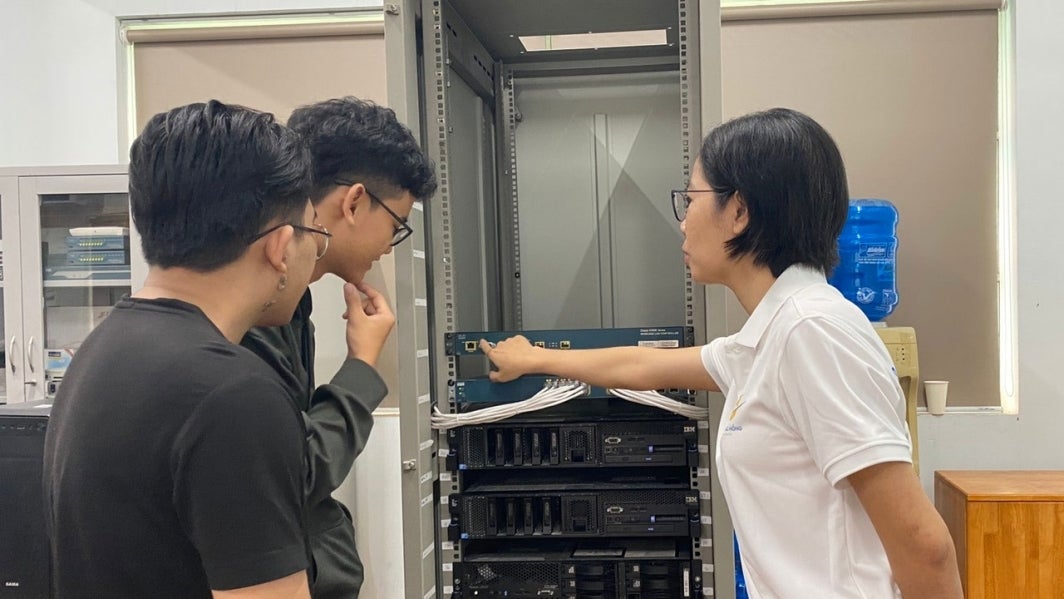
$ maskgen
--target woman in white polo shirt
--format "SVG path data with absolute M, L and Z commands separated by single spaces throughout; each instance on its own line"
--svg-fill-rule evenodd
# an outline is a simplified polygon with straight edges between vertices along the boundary
M 726 396 L 716 451 L 717 470 L 737 532 L 748 590 L 752 598 L 911 598 L 960 599 L 962 592 L 953 544 L 945 525 L 924 493 L 911 465 L 911 445 L 904 419 L 904 402 L 889 355 L 865 316 L 826 282 L 825 276 L 838 262 L 836 242 L 847 214 L 848 192 L 842 157 L 829 134 L 811 118 L 792 110 L 776 109 L 744 116 L 717 127 L 705 138 L 687 190 L 673 192 L 673 206 L 684 234 L 683 253 L 693 278 L 700 283 L 721 283 L 732 290 L 750 316 L 741 331 L 700 348 L 660 349 L 634 347 L 562 351 L 533 347 L 521 336 L 491 346 L 483 341 L 482 348 L 496 366 L 491 379 L 504 382 L 528 373 L 549 373 L 605 387 L 636 389 L 688 388 L 723 392 Z

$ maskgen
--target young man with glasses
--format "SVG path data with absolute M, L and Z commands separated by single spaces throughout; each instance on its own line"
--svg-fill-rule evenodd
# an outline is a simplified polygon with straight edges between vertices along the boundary
M 46 435 L 43 466 L 47 527 L 51 551 L 52 598 L 69 599 L 112 597 L 167 599 L 309 599 L 307 534 L 304 525 L 305 434 L 289 385 L 254 354 L 237 344 L 252 326 L 288 323 L 311 278 L 321 245 L 309 196 L 310 158 L 297 134 L 275 122 L 272 115 L 213 101 L 181 107 L 153 116 L 130 149 L 129 201 L 149 270 L 143 287 L 121 301 L 80 347 L 55 398 Z
M 313 165 L 312 199 L 324 239 L 330 243 L 316 264 L 312 281 L 331 273 L 345 280 L 347 359 L 328 384 L 315 387 L 311 292 L 305 293 L 290 324 L 279 327 L 253 329 L 242 341 L 278 371 L 303 399 L 300 406 L 307 430 L 309 471 L 305 481 L 308 527 L 312 552 L 311 589 L 314 599 L 356 599 L 363 580 L 363 568 L 357 552 L 351 515 L 331 494 L 346 478 L 357 455 L 364 449 L 373 423 L 373 413 L 388 391 L 374 367 L 395 319 L 385 298 L 362 280 L 375 262 L 414 232 L 406 221 L 416 201 L 426 200 L 436 191 L 436 180 L 431 163 L 392 110 L 348 96 L 302 107 L 294 111 L 287 124 L 302 136 L 311 152 Z

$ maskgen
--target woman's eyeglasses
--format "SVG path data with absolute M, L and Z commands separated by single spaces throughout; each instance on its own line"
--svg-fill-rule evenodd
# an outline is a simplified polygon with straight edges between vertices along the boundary
M 688 194 L 692 192 L 713 192 L 713 190 L 703 190 L 675 189 L 671 191 L 672 206 L 676 219 L 681 222 L 685 219 L 690 204 L 692 199 Z

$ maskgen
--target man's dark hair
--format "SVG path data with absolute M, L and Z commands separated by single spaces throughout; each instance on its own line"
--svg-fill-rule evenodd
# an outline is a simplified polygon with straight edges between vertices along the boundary
M 213 101 L 182 106 L 153 116 L 130 149 L 129 184 L 132 218 L 141 237 L 144 256 L 149 265 L 165 268 L 181 267 L 207 273 L 237 260 L 246 250 L 250 239 L 274 221 L 301 223 L 310 189 L 310 157 L 297 134 L 276 122 L 271 114 Z
M 849 196 L 845 171 L 840 152 L 830 135 L 810 117 L 790 109 L 777 108 L 740 117 L 716 127 L 704 140 L 699 157 L 700 166 L 717 198 L 718 207 L 725 206 L 733 193 L 738 192 L 745 202 L 749 215 L 749 224 L 745 230 L 726 244 L 732 258 L 750 254 L 756 264 L 769 267 L 774 276 L 778 276 L 792 264 L 801 264 L 816 268 L 830 274 L 838 262 L 837 240 L 847 216 Z
M 378 195 L 392 196 L 408 190 L 418 202 L 426 200 L 434 194 L 437 184 L 432 163 L 419 146 L 408 128 L 399 122 L 393 110 L 349 96 L 321 102 L 296 109 L 289 118 L 287 125 L 302 136 L 311 152 L 313 163 L 313 186 L 312 199 L 316 204 L 335 187 L 337 181 L 361 182 Z

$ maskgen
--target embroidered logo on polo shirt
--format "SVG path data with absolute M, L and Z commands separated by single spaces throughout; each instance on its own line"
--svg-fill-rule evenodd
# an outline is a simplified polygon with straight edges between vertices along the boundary
M 729 418 L 729 422 L 734 421 L 738 411 L 745 404 L 745 400 L 741 394 L 740 394 L 736 404 L 730 413 Z
M 743 430 L 742 426 L 738 424 L 732 424 L 736 417 L 740 408 L 742 408 L 745 404 L 745 400 L 741 394 L 740 394 L 735 405 L 731 411 L 728 418 L 729 424 L 724 428 L 725 432 L 738 432 Z

